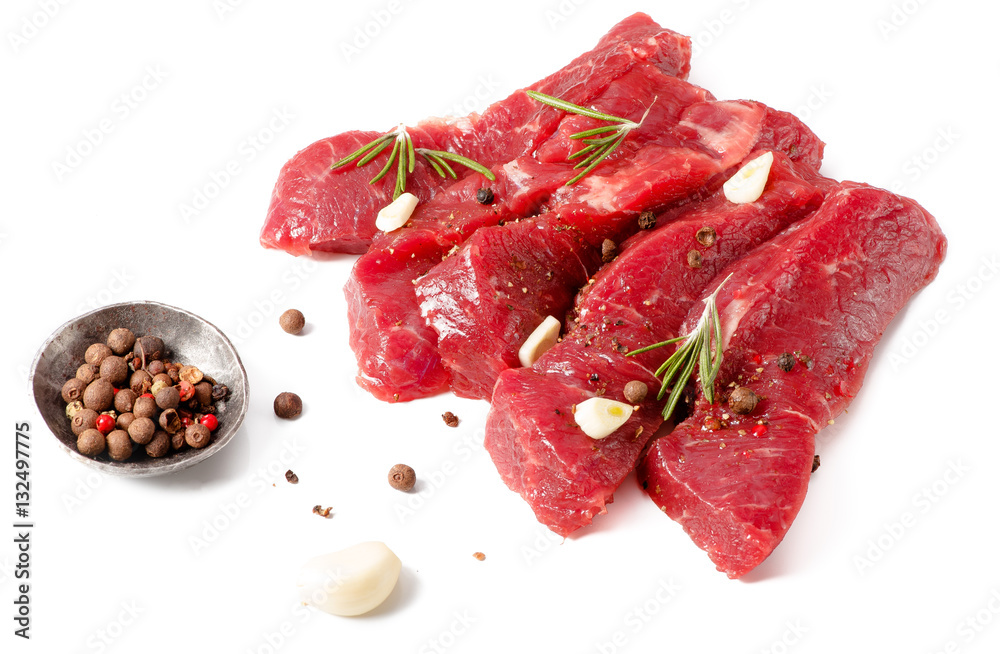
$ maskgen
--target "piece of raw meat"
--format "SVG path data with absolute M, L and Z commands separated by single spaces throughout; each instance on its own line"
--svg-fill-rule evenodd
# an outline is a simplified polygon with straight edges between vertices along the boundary
M 764 194 L 754 203 L 736 205 L 725 199 L 721 189 L 701 203 L 688 205 L 661 216 L 662 226 L 636 235 L 624 244 L 620 256 L 602 269 L 578 299 L 578 318 L 573 329 L 532 367 L 507 369 L 499 375 L 487 420 L 485 445 L 505 483 L 528 502 L 540 522 L 564 536 L 587 524 L 612 501 L 613 492 L 634 467 L 646 443 L 662 423 L 661 404 L 654 399 L 660 383 L 651 376 L 661 361 L 655 353 L 626 358 L 627 351 L 676 336 L 683 319 L 717 273 L 764 241 L 817 208 L 823 196 L 810 168 L 801 175 L 784 155 L 777 153 Z M 647 383 L 650 393 L 624 426 L 607 438 L 595 441 L 586 436 L 572 419 L 572 406 L 597 395 L 622 401 L 624 385 L 635 379 Z M 691 268 L 687 256 L 692 249 L 701 253 L 701 267 Z M 701 244 L 696 237 L 699 232 L 715 234 L 712 245 Z
M 684 528 L 695 543 L 732 579 L 742 576 L 762 562 L 783 538 L 803 502 L 812 467 L 815 433 L 839 415 L 858 392 L 875 347 L 892 318 L 913 294 L 933 279 L 945 254 L 946 241 L 934 219 L 913 201 L 861 184 L 846 182 L 828 194 L 823 205 L 814 214 L 723 271 L 708 288 L 713 288 L 733 272 L 717 297 L 725 359 L 716 381 L 716 397 L 723 400 L 736 385 L 752 389 L 761 400 L 750 414 L 739 415 L 722 403 L 710 406 L 700 395 L 691 415 L 671 433 L 655 441 L 638 469 L 639 479 L 653 501 Z M 682 330 L 692 328 L 702 310 L 700 302 L 689 312 Z
M 298 153 L 281 169 L 260 236 L 261 245 L 299 255 L 317 251 L 355 253 L 366 252 L 376 231 L 374 223 L 377 212 L 391 202 L 395 176 L 390 175 L 374 185 L 369 184 L 387 153 L 361 169 L 352 164 L 331 171 L 330 165 L 383 134 L 371 131 L 351 131 L 315 142 Z M 650 65 L 671 76 L 686 77 L 689 70 L 690 39 L 661 27 L 645 14 L 637 13 L 612 28 L 595 47 L 556 73 L 527 88 L 585 105 L 606 89 L 610 83 L 639 64 Z M 558 114 L 543 106 L 519 90 L 478 114 L 452 119 L 431 118 L 407 128 L 415 147 L 457 152 L 490 168 L 530 153 L 549 137 L 560 121 Z M 426 201 L 451 180 L 440 178 L 422 159 L 407 180 L 407 191 Z M 461 176 L 469 175 L 469 170 L 458 164 L 454 171 Z
M 345 288 L 348 304 L 351 346 L 359 362 L 358 382 L 378 398 L 388 401 L 406 401 L 442 392 L 448 389 L 450 376 L 443 367 L 436 347 L 437 335 L 422 317 L 413 285 L 479 228 L 495 225 L 546 210 L 552 195 L 577 173 L 558 151 L 569 152 L 578 145 L 569 135 L 595 125 L 595 121 L 574 115 L 566 117 L 575 127 L 559 127 L 546 144 L 546 162 L 529 155 L 494 168 L 497 180 L 491 184 L 495 199 L 492 205 L 479 205 L 474 196 L 485 180 L 477 174 L 455 183 L 418 207 L 405 228 L 376 235 L 369 251 L 358 259 Z M 637 66 L 613 82 L 608 93 L 618 114 L 639 121 L 655 94 L 660 93 L 641 129 L 635 131 L 614 156 L 588 177 L 559 195 L 565 199 L 578 198 L 564 219 L 575 226 L 586 240 L 598 226 L 607 231 L 605 216 L 620 222 L 643 207 L 634 203 L 660 203 L 680 200 L 749 150 L 765 116 L 761 105 L 754 103 L 726 103 L 704 102 L 711 94 L 651 66 Z M 630 182 L 643 188 L 622 196 L 629 203 L 611 215 L 601 196 L 610 185 L 628 186 Z M 702 140 L 698 120 L 710 120 L 713 131 Z M 589 215 L 582 212 L 587 197 L 596 197 L 599 203 Z M 599 97 L 593 103 L 598 109 L 609 111 Z M 640 161 L 659 172 L 639 170 Z M 730 151 L 720 154 L 717 150 L 728 143 Z M 616 170 L 633 175 L 614 178 Z M 726 132 L 726 121 L 737 125 Z
M 526 220 L 551 232 L 561 232 L 572 251 L 532 247 L 521 240 L 521 232 L 498 226 L 483 228 L 452 257 L 435 267 L 415 285 L 422 315 L 437 334 L 437 349 L 451 376 L 451 389 L 461 397 L 490 399 L 498 372 L 518 364 L 518 348 L 548 314 L 562 320 L 579 285 L 577 277 L 564 278 L 560 260 L 569 257 L 582 261 L 591 274 L 601 265 L 600 246 L 605 239 L 617 241 L 639 230 L 636 215 L 644 209 L 656 210 L 691 193 L 705 192 L 722 181 L 724 174 L 712 182 L 713 175 L 740 165 L 736 155 L 745 155 L 749 144 L 779 151 L 782 146 L 794 151 L 803 170 L 811 171 L 820 164 L 822 144 L 798 119 L 755 103 L 708 103 L 693 105 L 678 126 L 661 128 L 679 133 L 698 135 L 687 152 L 651 143 L 603 174 L 581 180 L 581 188 L 563 187 L 554 192 L 550 211 Z M 524 295 L 513 305 L 501 300 L 511 289 Z M 698 158 L 699 146 L 720 153 L 720 158 Z M 511 257 L 517 257 L 521 268 L 495 264 Z

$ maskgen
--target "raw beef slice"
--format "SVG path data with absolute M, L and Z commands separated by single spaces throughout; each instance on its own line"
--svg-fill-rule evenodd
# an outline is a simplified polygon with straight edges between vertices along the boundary
M 624 357 L 627 351 L 676 336 L 683 318 L 718 272 L 796 220 L 816 209 L 822 201 L 822 191 L 804 178 L 814 176 L 810 169 L 802 177 L 786 157 L 777 152 L 769 180 L 761 197 L 754 203 L 737 205 L 727 201 L 720 190 L 701 203 L 688 205 L 661 217 L 664 224 L 653 231 L 642 232 L 625 243 L 620 256 L 601 270 L 579 299 L 577 325 L 531 368 L 515 368 L 501 372 L 493 393 L 492 406 L 487 419 L 485 445 L 505 483 L 528 502 L 540 522 L 564 536 L 591 522 L 594 515 L 604 512 L 616 488 L 634 467 L 647 441 L 662 423 L 661 406 L 654 398 L 660 383 L 651 376 L 662 360 L 662 350 L 637 357 Z M 633 380 L 645 381 L 650 394 L 626 425 L 607 438 L 595 441 L 584 435 L 572 418 L 572 406 L 597 395 L 622 401 L 624 385 Z M 702 229 L 713 230 L 717 238 L 711 246 L 700 245 L 695 236 Z M 691 269 L 686 256 L 692 248 L 702 252 L 702 267 Z
M 406 401 L 446 391 L 451 378 L 440 362 L 435 331 L 424 322 L 413 285 L 479 228 L 517 219 L 544 209 L 549 198 L 577 173 L 561 154 L 549 163 L 529 155 L 494 168 L 497 180 L 490 184 L 496 200 L 490 206 L 476 202 L 475 193 L 485 180 L 477 174 L 457 182 L 418 207 L 404 228 L 376 236 L 369 251 L 359 258 L 344 289 L 348 300 L 351 346 L 359 362 L 358 383 L 383 401 Z M 738 161 L 751 146 L 765 114 L 755 103 L 704 103 L 707 92 L 649 66 L 637 66 L 608 87 L 617 106 L 622 106 L 619 86 L 632 90 L 631 111 L 624 116 L 638 120 L 646 109 L 637 98 L 651 98 L 655 87 L 662 95 L 646 118 L 651 129 L 638 131 L 620 149 L 623 157 L 610 159 L 596 177 L 608 181 L 584 180 L 571 187 L 577 199 L 567 219 L 573 219 L 581 235 L 588 239 L 611 218 L 619 222 L 625 215 L 619 208 L 612 216 L 602 204 L 589 214 L 582 213 L 588 198 L 596 196 L 601 204 L 608 186 L 635 183 L 643 186 L 628 196 L 632 202 L 654 201 L 663 202 L 681 199 L 714 175 L 729 161 Z M 716 126 L 723 117 L 736 126 L 730 131 L 712 131 L 709 143 L 716 148 L 724 143 L 733 149 L 728 152 L 707 151 L 694 124 L 706 117 Z M 545 145 L 549 151 L 557 150 L 556 142 L 566 153 L 577 144 L 562 124 Z M 687 144 L 668 129 L 669 124 L 676 127 L 695 140 Z M 612 179 L 617 169 L 630 174 Z M 655 167 L 643 173 L 642 164 Z M 568 117 L 577 126 L 579 116 Z M 600 97 L 593 104 L 603 109 Z
M 639 479 L 653 501 L 684 528 L 695 543 L 731 578 L 740 577 L 761 563 L 782 540 L 803 502 L 812 466 L 815 434 L 842 412 L 859 390 L 879 337 L 911 295 L 934 279 L 947 244 L 934 219 L 913 201 L 861 184 L 846 182 L 829 194 L 819 211 L 723 271 L 707 288 L 714 289 L 729 272 L 734 274 L 719 293 L 718 304 L 725 358 L 716 382 L 716 397 L 723 399 L 736 385 L 752 389 L 762 400 L 749 415 L 737 415 L 723 403 L 710 405 L 700 397 L 691 415 L 671 433 L 655 441 L 639 468 Z M 686 317 L 685 329 L 692 328 L 703 308 L 698 303 Z
M 391 202 L 395 177 L 391 174 L 373 186 L 369 184 L 388 152 L 361 169 L 352 163 L 332 171 L 330 165 L 383 134 L 371 131 L 351 131 L 316 142 L 296 154 L 280 171 L 259 241 L 264 247 L 281 249 L 295 256 L 317 251 L 357 253 L 366 252 L 376 231 L 374 224 L 377 211 Z M 586 105 L 614 80 L 638 64 L 653 65 L 666 74 L 685 78 L 689 70 L 690 39 L 661 27 L 645 14 L 637 13 L 612 28 L 594 48 L 554 74 L 528 88 Z M 549 137 L 558 124 L 559 116 L 520 91 L 476 114 L 457 119 L 430 118 L 408 129 L 415 147 L 456 152 L 473 159 L 489 168 L 533 152 L 536 146 Z M 423 201 L 433 196 L 439 188 L 452 180 L 439 177 L 421 158 L 407 182 L 407 190 Z M 469 170 L 457 164 L 454 171 L 461 176 L 469 175 Z

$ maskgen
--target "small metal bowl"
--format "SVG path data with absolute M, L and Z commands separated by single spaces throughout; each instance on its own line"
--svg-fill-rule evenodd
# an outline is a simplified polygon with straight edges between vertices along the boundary
M 139 477 L 166 474 L 188 468 L 218 452 L 232 439 L 243 421 L 248 406 L 248 382 L 246 372 L 232 343 L 218 328 L 200 317 L 184 310 L 156 302 L 146 301 L 114 304 L 87 313 L 67 322 L 55 331 L 40 348 L 32 364 L 30 388 L 41 415 L 64 451 L 83 464 L 113 475 Z M 216 403 L 219 424 L 208 447 L 200 449 L 186 449 L 155 459 L 147 456 L 142 446 L 136 446 L 132 458 L 121 462 L 111 460 L 106 451 L 96 459 L 79 454 L 66 412 L 66 403 L 61 396 L 61 388 L 83 363 L 85 350 L 92 343 L 105 342 L 110 332 L 117 327 L 126 327 L 138 336 L 155 335 L 163 340 L 172 361 L 196 366 L 218 383 L 227 385 L 230 391 L 228 399 Z

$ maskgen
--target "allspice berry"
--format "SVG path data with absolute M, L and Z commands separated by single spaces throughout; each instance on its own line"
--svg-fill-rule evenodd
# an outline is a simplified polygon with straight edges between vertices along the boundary
M 291 334 L 299 334 L 304 327 L 305 321 L 302 312 L 296 309 L 288 309 L 279 317 L 279 324 L 284 331 Z
M 198 449 L 205 447 L 209 443 L 211 436 L 211 432 L 206 426 L 199 423 L 193 423 L 186 428 L 185 435 L 185 442 L 193 448 Z
M 687 254 L 687 263 L 690 268 L 696 269 L 701 268 L 702 264 L 702 254 L 698 250 L 692 249 Z
M 155 360 L 148 363 L 146 369 L 152 377 L 153 376 L 161 374 L 165 374 L 166 368 L 163 362 L 159 360 Z
M 292 419 L 300 415 L 303 407 L 301 399 L 297 394 L 289 392 L 282 392 L 274 399 L 274 413 L 279 417 L 285 419 Z
M 92 429 L 96 428 L 96 421 L 98 413 L 92 409 L 85 408 L 77 412 L 71 419 L 71 430 L 73 434 L 78 436 L 88 429 Z
M 627 383 L 623 390 L 623 394 L 627 402 L 631 404 L 641 404 L 646 398 L 648 391 L 648 387 L 646 383 L 638 380 L 634 380 Z
M 409 491 L 414 487 L 416 479 L 415 472 L 412 467 L 404 464 L 396 464 L 390 470 L 388 476 L 389 484 L 394 488 L 401 491 Z
M 66 381 L 61 390 L 61 394 L 62 398 L 65 402 L 69 403 L 81 400 L 88 384 L 79 378 L 75 377 Z
M 212 404 L 212 384 L 206 381 L 202 381 L 194 385 L 195 393 L 195 399 L 201 406 L 207 406 Z
M 144 358 L 148 365 L 149 361 L 160 360 L 164 357 L 165 351 L 164 341 L 158 337 L 147 335 L 137 339 L 134 345 L 134 351 L 137 356 Z
M 134 442 L 140 445 L 145 445 L 151 442 L 154 436 L 156 430 L 156 426 L 152 419 L 148 417 L 137 417 L 132 421 L 127 430 L 128 434 Z
M 164 431 L 157 431 L 150 442 L 145 446 L 145 450 L 148 456 L 152 458 L 159 458 L 166 455 L 169 451 L 171 446 L 171 440 L 169 435 Z
M 98 365 L 108 356 L 113 354 L 112 350 L 104 343 L 95 343 L 90 346 L 87 349 L 84 356 L 86 363 Z
M 136 418 L 132 412 L 123 412 L 125 413 L 120 413 L 116 421 L 117 428 L 123 430 L 127 431 L 132 423 Z
M 185 430 L 180 430 L 170 436 L 171 442 L 171 449 L 176 452 L 186 446 L 185 434 Z
M 114 354 L 105 358 L 100 364 L 99 369 L 101 378 L 116 386 L 120 385 L 129 377 L 129 369 L 123 358 Z
M 759 400 L 758 396 L 750 389 L 746 387 L 737 387 L 732 392 L 729 397 L 728 403 L 731 410 L 735 413 L 743 415 L 753 412 L 757 405 Z
M 112 406 L 114 398 L 114 389 L 111 383 L 106 380 L 99 378 L 88 385 L 83 394 L 83 398 L 84 406 L 99 412 L 107 410 Z
M 156 405 L 161 409 L 176 409 L 180 401 L 180 395 L 178 389 L 172 386 L 168 386 L 159 390 L 155 395 Z
M 99 367 L 93 364 L 85 363 L 78 368 L 76 372 L 76 378 L 77 378 L 88 384 L 90 383 L 99 377 Z
M 107 344 L 114 354 L 123 355 L 131 351 L 135 343 L 136 339 L 135 335 L 127 328 L 116 328 L 108 335 Z
M 163 411 L 160 415 L 158 421 L 160 427 L 169 434 L 173 434 L 184 429 L 183 424 L 177 410 L 173 408 L 170 408 Z
M 105 437 L 99 430 L 91 428 L 84 431 L 78 436 L 77 445 L 78 451 L 86 456 L 95 457 L 102 453 L 105 449 L 106 445 Z
M 152 418 L 157 412 L 157 406 L 153 397 L 145 396 L 140 396 L 134 401 L 132 411 L 136 418 Z
M 116 461 L 124 461 L 131 457 L 133 451 L 132 442 L 126 431 L 117 429 L 110 432 L 106 438 L 107 447 L 110 457 Z
M 141 395 L 149 391 L 152 385 L 152 376 L 146 370 L 136 370 L 131 376 L 129 384 L 131 390 L 136 393 L 137 396 Z
M 120 414 L 131 412 L 134 402 L 137 397 L 137 394 L 129 388 L 124 388 L 114 395 L 114 409 Z

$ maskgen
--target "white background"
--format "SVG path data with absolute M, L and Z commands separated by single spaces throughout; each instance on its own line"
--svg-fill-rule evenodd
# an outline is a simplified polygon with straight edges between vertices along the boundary
M 7 0 L 1 14 L 0 266 L 2 319 L 0 505 L 0 609 L 3 651 L 114 652 L 509 652 L 996 652 L 1000 646 L 1000 567 L 997 563 L 998 429 L 985 412 L 995 397 L 998 227 L 997 203 L 997 5 L 984 2 L 721 0 L 715 2 L 358 0 L 353 2 L 184 0 L 168 3 Z M 627 478 L 608 514 L 564 543 L 538 524 L 525 504 L 503 486 L 481 444 L 487 404 L 446 396 L 390 407 L 356 388 L 342 289 L 354 257 L 314 261 L 262 249 L 256 241 L 279 168 L 295 151 L 322 137 L 352 128 L 385 129 L 430 115 L 477 109 L 560 68 L 635 9 L 699 42 L 690 78 L 722 99 L 753 98 L 800 115 L 827 143 L 825 174 L 902 190 L 937 216 L 951 244 L 937 281 L 914 298 L 885 334 L 863 390 L 846 415 L 818 437 L 822 461 L 798 519 L 774 555 L 743 581 L 728 580 Z M 96 305 L 146 298 L 183 307 L 217 324 L 236 342 L 251 379 L 250 411 L 237 438 L 216 457 L 172 477 L 134 480 L 100 477 L 58 450 L 27 393 L 27 371 L 36 350 L 57 326 Z M 370 539 L 385 541 L 404 562 L 403 576 L 387 604 L 366 618 L 344 619 L 299 608 L 293 581 L 301 564 L 312 556 Z M 14 424 L 26 420 L 32 425 L 32 640 L 14 638 Z M 417 494 L 403 495 L 386 485 L 386 471 L 397 461 L 412 464 L 421 479 Z M 294 423 L 276 420 L 270 404 L 285 389 L 302 395 L 306 411 Z M 292 306 L 306 314 L 308 331 L 296 339 L 278 330 L 277 315 Z M 439 415 L 450 409 L 462 418 L 458 429 L 446 428 Z M 212 195 L 195 215 L 183 215 L 201 192 Z M 334 508 L 328 521 L 309 512 L 316 503 Z M 302 479 L 296 487 L 283 481 L 289 467 Z

